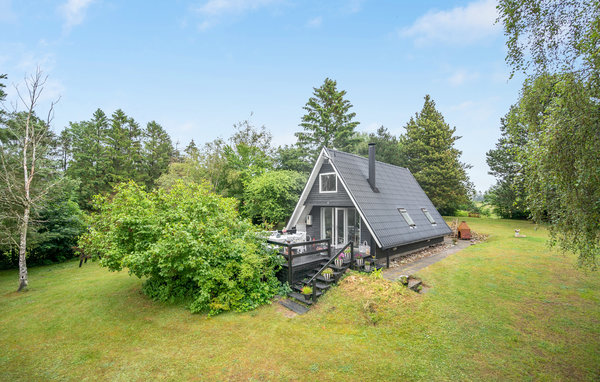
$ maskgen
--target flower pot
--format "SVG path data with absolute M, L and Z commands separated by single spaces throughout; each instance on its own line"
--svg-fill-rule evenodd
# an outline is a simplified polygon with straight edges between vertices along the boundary
M 364 259 L 362 258 L 357 258 L 356 261 L 356 265 L 358 266 L 362 266 L 364 261 Z
M 325 280 L 330 280 L 332 275 L 331 273 L 323 273 L 323 278 L 324 276 Z
M 364 268 L 366 272 L 369 272 L 371 269 L 371 265 L 369 264 L 365 264 Z
M 307 301 L 311 299 L 312 295 L 312 293 L 310 294 L 303 294 L 304 297 Z
M 342 267 L 343 261 L 344 260 L 337 258 L 339 259 L 335 259 L 334 261 L 335 265 L 339 268 L 340 267 Z

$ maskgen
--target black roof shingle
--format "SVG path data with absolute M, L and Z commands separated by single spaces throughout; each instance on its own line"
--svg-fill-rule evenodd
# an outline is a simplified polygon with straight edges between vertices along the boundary
M 450 234 L 451 230 L 408 169 L 376 161 L 376 185 L 379 191 L 374 193 L 368 182 L 368 159 L 355 155 L 331 149 L 324 149 L 327 155 L 340 176 L 348 191 L 360 210 L 366 222 L 381 245 L 385 249 L 442 236 Z M 405 208 L 416 225 L 412 229 L 399 212 L 397 208 Z M 435 225 L 431 224 L 424 213 L 423 208 L 427 209 L 435 221 Z

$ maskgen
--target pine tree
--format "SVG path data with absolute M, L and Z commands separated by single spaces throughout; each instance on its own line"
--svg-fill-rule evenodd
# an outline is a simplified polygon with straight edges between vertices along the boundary
M 130 180 L 134 180 L 138 183 L 143 184 L 150 182 L 149 176 L 146 172 L 144 155 L 143 142 L 145 132 L 133 118 L 128 116 L 120 108 L 112 114 L 110 128 L 108 132 L 108 150 L 111 159 L 110 174 L 110 178 L 111 186 L 118 183 Z
M 171 139 L 162 126 L 154 121 L 150 121 L 147 125 L 145 132 L 144 152 L 145 172 L 147 175 L 146 183 L 148 188 L 153 187 L 156 180 L 164 173 L 168 170 L 169 164 L 173 158 L 174 150 Z
M 471 167 L 460 162 L 460 155 L 463 153 L 454 147 L 454 142 L 460 138 L 454 135 L 456 129 L 449 126 L 445 121 L 441 113 L 436 110 L 434 101 L 426 94 L 423 109 L 412 118 L 405 127 L 407 132 L 401 137 L 401 156 L 404 161 L 403 165 L 409 169 L 438 210 L 443 214 L 451 214 L 462 204 L 467 203 L 473 188 L 465 170 Z
M 313 160 L 319 153 L 322 147 L 334 148 L 344 151 L 350 151 L 357 141 L 355 134 L 355 129 L 360 123 L 352 120 L 357 114 L 349 111 L 353 104 L 344 98 L 346 91 L 337 91 L 337 81 L 326 78 L 322 86 L 314 89 L 313 95 L 303 108 L 307 113 L 303 116 L 300 125 L 305 131 L 295 133 L 298 140 L 298 146 L 305 150 Z
M 109 121 L 105 114 L 101 109 L 97 109 L 94 113 L 91 121 L 71 122 L 67 130 L 71 138 L 71 148 L 72 152 L 71 159 L 67 168 L 67 173 L 71 178 L 79 180 L 78 198 L 80 206 L 85 209 L 91 208 L 92 196 L 108 190 L 110 188 L 109 183 L 109 166 L 111 161 L 106 147 L 108 138 Z
M 198 159 L 200 152 L 198 148 L 193 139 L 192 139 L 189 144 L 185 147 L 184 152 L 187 157 L 196 160 Z

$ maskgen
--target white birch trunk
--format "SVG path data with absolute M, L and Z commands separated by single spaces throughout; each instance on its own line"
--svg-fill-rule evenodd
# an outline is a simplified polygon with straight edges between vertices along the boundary
M 19 286 L 18 291 L 22 290 L 28 286 L 28 273 L 26 263 L 26 251 L 27 235 L 29 219 L 30 210 L 29 206 L 24 209 L 23 220 L 21 227 L 20 237 L 19 252 Z

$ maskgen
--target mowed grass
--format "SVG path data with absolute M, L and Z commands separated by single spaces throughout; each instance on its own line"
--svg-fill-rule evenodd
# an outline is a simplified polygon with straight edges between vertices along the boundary
M 462 218 L 475 230 L 491 235 L 486 242 L 472 246 L 423 270 L 419 274 L 432 289 L 422 296 L 404 289 L 397 284 L 353 274 L 324 296 L 308 314 L 289 318 L 277 303 L 246 313 L 229 313 L 210 318 L 204 315 L 192 315 L 182 305 L 155 303 L 140 293 L 141 281 L 124 273 L 111 273 L 94 263 L 78 268 L 76 262 L 30 269 L 30 291 L 16 294 L 17 271 L 0 271 L 0 380 L 358 380 L 600 380 L 600 275 L 575 269 L 573 256 L 550 252 L 545 245 L 546 232 L 527 222 L 492 219 Z M 528 238 L 514 238 L 514 228 L 519 228 Z

